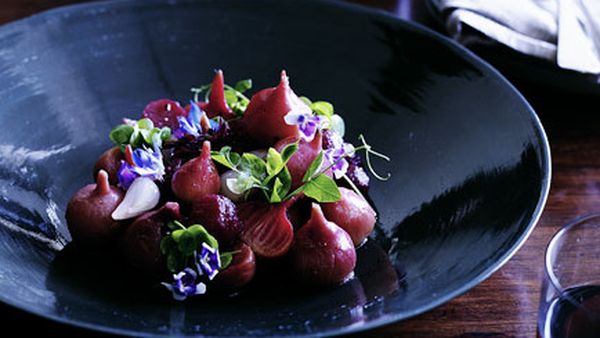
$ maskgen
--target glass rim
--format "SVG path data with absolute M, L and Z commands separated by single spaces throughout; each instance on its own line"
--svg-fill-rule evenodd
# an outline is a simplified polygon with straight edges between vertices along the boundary
M 578 217 L 573 220 L 554 233 L 549 243 L 547 244 L 544 255 L 544 272 L 553 288 L 558 291 L 561 296 L 565 295 L 566 288 L 561 285 L 557 276 L 555 275 L 550 256 L 550 253 L 554 251 L 558 241 L 561 238 L 569 231 L 573 228 L 578 226 L 592 219 L 596 218 L 600 218 L 600 212 L 595 212 Z

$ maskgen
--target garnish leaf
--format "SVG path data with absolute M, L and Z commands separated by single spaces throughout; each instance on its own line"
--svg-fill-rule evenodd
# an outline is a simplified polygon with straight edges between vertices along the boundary
M 317 101 L 310 104 L 310 107 L 315 114 L 323 116 L 330 117 L 334 114 L 334 108 L 332 104 L 328 102 L 324 101 Z
M 311 179 L 314 174 L 321 168 L 323 161 L 323 157 L 324 155 L 322 150 L 313 161 L 310 165 L 302 179 L 302 182 L 306 182 Z
M 297 141 L 293 143 L 289 144 L 284 147 L 281 152 L 281 157 L 284 163 L 285 164 L 286 164 L 298 149 L 299 146 Z
M 279 192 L 283 186 L 279 178 L 275 178 L 274 184 L 269 201 L 271 203 L 278 203 L 282 201 L 281 195 L 279 195 Z
M 235 85 L 234 88 L 234 89 L 241 93 L 242 93 L 252 88 L 252 80 L 250 79 L 246 79 L 238 81 Z
M 183 233 L 181 235 L 177 241 L 179 251 L 185 256 L 189 256 L 193 254 L 197 247 L 195 237 L 189 230 L 182 230 Z
M 321 203 L 330 203 L 339 201 L 341 198 L 341 194 L 334 180 L 324 174 L 321 174 L 310 180 L 303 185 L 302 190 L 306 196 L 310 197 Z
M 128 144 L 131 137 L 134 131 L 134 129 L 131 125 L 122 124 L 116 127 L 110 132 L 109 137 L 112 142 L 118 145 L 121 145 Z
M 285 164 L 281 155 L 278 151 L 273 148 L 269 148 L 266 161 L 267 165 L 266 167 L 268 176 L 274 176 L 278 174 L 285 165 Z
M 141 129 L 150 130 L 154 128 L 154 124 L 153 123 L 150 119 L 146 118 L 143 118 L 137 121 L 137 126 Z
M 247 169 L 252 176 L 262 180 L 262 177 L 266 171 L 266 163 L 261 158 L 256 155 L 252 153 L 243 153 L 241 161 L 241 165 L 242 169 Z
M 225 269 L 231 264 L 233 260 L 233 255 L 236 253 L 234 252 L 226 252 L 220 254 L 221 268 L 220 270 L 224 270 Z
M 202 243 L 206 243 L 213 248 L 218 248 L 218 241 L 211 235 L 208 232 L 203 226 L 198 224 L 194 224 L 187 229 L 188 232 L 192 234 L 196 241 L 196 248 L 200 246 Z

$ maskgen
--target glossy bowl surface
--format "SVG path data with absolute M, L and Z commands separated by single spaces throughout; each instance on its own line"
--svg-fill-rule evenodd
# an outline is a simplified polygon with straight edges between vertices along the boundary
M 531 107 L 503 77 L 469 52 L 435 33 L 385 14 L 336 2 L 276 0 L 244 1 L 120 1 L 87 4 L 57 9 L 0 27 L 0 220 L 0 301 L 61 322 L 114 333 L 140 335 L 332 335 L 366 329 L 414 316 L 449 300 L 478 284 L 505 263 L 526 239 L 538 219 L 547 196 L 550 179 L 550 153 L 544 131 Z M 191 98 L 190 87 L 210 82 L 215 68 L 222 68 L 229 83 L 251 76 L 257 89 L 276 84 L 280 70 L 287 69 L 294 91 L 311 98 L 331 101 L 346 120 L 348 140 L 355 141 L 361 132 L 374 147 L 392 157 L 392 163 L 376 163 L 380 170 L 393 173 L 389 183 L 373 182 L 370 195 L 381 220 L 370 242 L 359 250 L 356 278 L 341 287 L 307 291 L 282 278 L 276 269 L 263 274 L 271 276 L 234 298 L 207 297 L 176 304 L 159 288 L 136 283 L 135 276 L 113 264 L 71 255 L 63 247 L 70 239 L 64 220 L 65 206 L 73 193 L 92 179 L 91 170 L 98 155 L 111 145 L 107 133 L 124 116 L 136 118 L 148 101 L 168 96 L 185 102 Z

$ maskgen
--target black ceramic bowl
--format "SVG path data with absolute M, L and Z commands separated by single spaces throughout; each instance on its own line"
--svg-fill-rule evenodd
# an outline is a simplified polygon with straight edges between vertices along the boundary
M 317 335 L 345 333 L 374 327 L 420 314 L 470 289 L 503 265 L 527 238 L 539 216 L 547 195 L 550 177 L 549 149 L 544 131 L 529 105 L 502 76 L 464 49 L 438 35 L 385 14 L 333 2 L 311 1 L 205 1 L 121 1 L 81 5 L 54 10 L 0 28 L 0 249 L 0 299 L 8 304 L 58 321 L 109 332 L 146 335 Z M 252 76 L 256 89 L 276 84 L 280 70 L 287 69 L 294 91 L 312 98 L 330 100 L 346 120 L 350 141 L 362 132 L 373 145 L 394 159 L 382 167 L 393 174 L 389 183 L 372 183 L 371 196 L 381 221 L 370 242 L 360 249 L 356 278 L 343 286 L 318 290 L 304 290 L 272 273 L 237 297 L 201 297 L 183 304 L 174 302 L 161 289 L 145 286 L 117 265 L 70 255 L 60 249 L 70 240 L 64 219 L 65 206 L 73 193 L 91 180 L 91 171 L 97 155 L 111 145 L 106 134 L 124 116 L 137 117 L 147 101 L 164 97 L 189 100 L 189 87 L 210 82 L 215 68 L 222 68 L 229 82 Z

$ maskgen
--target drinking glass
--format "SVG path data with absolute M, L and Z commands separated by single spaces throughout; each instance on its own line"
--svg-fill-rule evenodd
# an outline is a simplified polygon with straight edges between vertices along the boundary
M 545 255 L 545 270 L 539 309 L 538 328 L 540 336 L 544 338 L 600 338 L 600 213 L 582 218 L 567 225 L 555 234 L 547 247 Z

